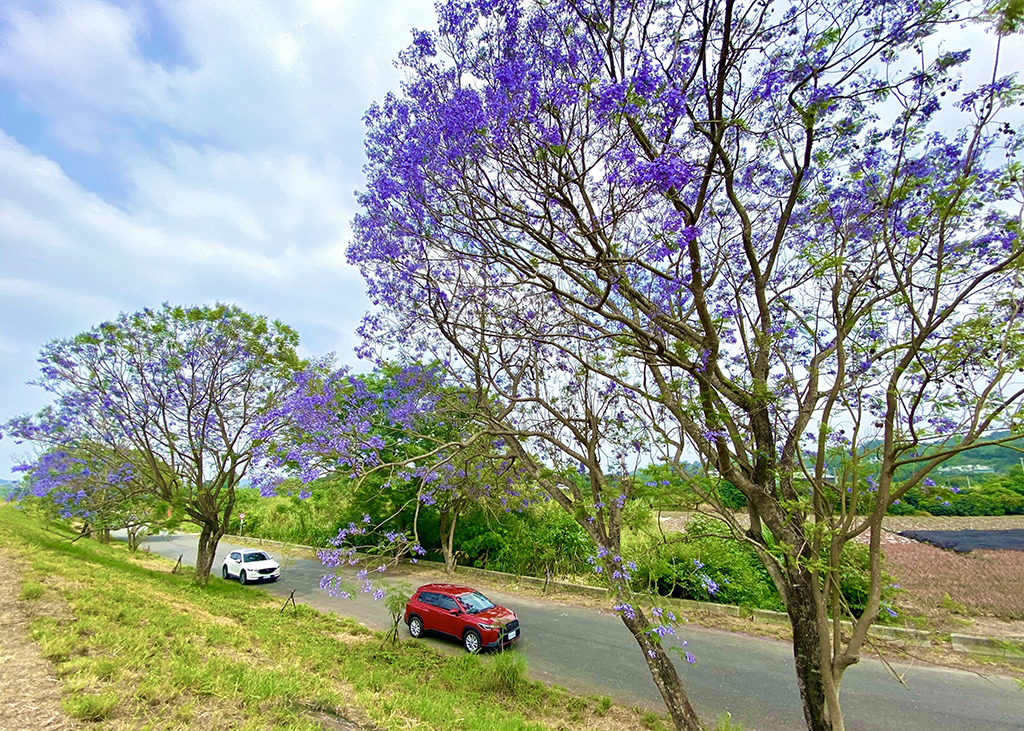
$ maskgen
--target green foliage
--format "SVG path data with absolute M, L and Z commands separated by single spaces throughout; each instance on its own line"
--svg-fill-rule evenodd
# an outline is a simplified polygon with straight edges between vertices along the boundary
M 863 613 L 867 603 L 870 586 L 870 550 L 868 546 L 853 542 L 845 544 L 840 560 L 839 571 L 840 589 L 844 600 L 851 613 L 856 617 L 860 617 Z M 898 618 L 889 612 L 897 611 L 892 607 L 892 601 L 899 592 L 893 577 L 885 572 L 883 556 L 883 565 L 881 595 L 882 609 L 879 614 L 878 621 L 884 623 Z
M 709 476 L 699 464 L 685 464 L 680 467 L 689 475 L 691 479 L 684 479 L 676 467 L 666 464 L 647 467 L 638 473 L 634 486 L 633 497 L 644 499 L 654 507 L 664 510 L 690 510 L 707 501 L 703 496 L 709 496 L 711 502 L 717 501 L 726 509 L 736 511 L 746 509 L 746 498 L 741 491 L 729 482 Z
M 946 592 L 943 597 L 938 606 L 955 614 L 961 614 L 966 615 L 967 613 L 966 607 L 962 604 L 953 600 L 948 592 Z
M 775 588 L 766 570 L 752 549 L 724 535 L 726 527 L 718 521 L 697 516 L 691 521 L 680 540 L 666 543 L 657 534 L 640 535 L 628 541 L 623 549 L 626 556 L 637 564 L 637 570 L 632 573 L 635 590 L 652 592 L 662 596 L 740 605 L 781 611 L 782 605 Z M 718 585 L 718 591 L 711 595 L 701 577 L 703 573 Z
M 966 516 L 1019 515 L 1024 514 L 1024 479 L 1018 469 L 1009 475 L 967 485 L 967 480 L 962 478 L 949 479 L 943 484 L 930 487 L 915 487 L 908 491 L 899 502 L 889 509 L 889 513 L 895 515 L 909 515 L 920 512 L 941 516 Z
M 633 500 L 628 500 L 623 507 L 621 518 L 621 524 L 623 529 L 635 531 L 640 531 L 654 527 L 655 517 L 651 504 L 646 500 Z
M 988 7 L 987 12 L 996 19 L 997 32 L 1001 35 L 1008 35 L 1019 32 L 1024 25 L 1024 0 L 999 0 Z
M 581 526 L 558 506 L 549 503 L 532 506 L 520 513 L 513 512 L 489 518 L 478 512 L 467 516 L 456 530 L 456 551 L 464 557 L 463 562 L 478 567 L 520 575 L 579 575 L 590 571 L 586 559 L 596 552 L 592 542 Z
M 745 606 L 776 611 L 784 609 L 774 584 L 760 560 L 752 548 L 727 536 L 725 526 L 717 520 L 699 516 L 691 520 L 680 539 L 666 543 L 660 535 L 644 534 L 628 540 L 623 551 L 638 565 L 633 575 L 633 588 L 638 591 L 648 591 L 662 596 Z M 841 557 L 838 575 L 843 598 L 854 616 L 860 616 L 866 605 L 870 583 L 870 554 L 867 546 L 851 543 L 845 546 Z M 892 577 L 883 572 L 882 607 L 889 607 L 897 592 Z M 717 585 L 717 591 L 711 593 L 702 576 L 706 576 Z M 889 621 L 894 618 L 883 609 L 879 621 Z
M 666 731 L 659 716 L 655 713 L 651 711 L 648 711 L 643 714 L 641 721 L 643 727 L 652 731 Z
M 399 627 L 402 621 L 406 605 L 413 594 L 412 588 L 408 583 L 403 581 L 389 586 L 385 595 L 383 603 L 391 618 L 392 624 L 385 637 L 385 641 L 389 641 L 393 644 L 399 641 Z
M 338 529 L 343 525 L 342 518 L 348 514 L 346 499 L 337 482 L 326 480 L 317 482 L 310 497 L 302 500 L 299 496 L 300 484 L 295 480 L 284 483 L 277 496 L 263 498 L 256 489 L 239 489 L 236 493 L 236 504 L 228 529 L 229 533 L 257 537 L 289 543 L 322 547 L 338 534 Z M 244 522 L 239 519 L 241 513 L 245 515 Z
M 62 701 L 63 708 L 72 718 L 82 721 L 101 721 L 107 719 L 118 704 L 118 695 L 113 692 L 94 695 L 87 694 L 65 697 Z

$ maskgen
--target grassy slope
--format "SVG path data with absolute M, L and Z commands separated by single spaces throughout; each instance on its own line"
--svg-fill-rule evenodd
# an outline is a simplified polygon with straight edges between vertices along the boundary
M 521 660 L 512 652 L 487 657 L 442 654 L 419 642 L 389 645 L 354 621 L 303 607 L 282 612 L 274 599 L 231 582 L 215 581 L 201 590 L 185 576 L 169 574 L 171 563 L 145 554 L 130 555 L 122 545 L 103 546 L 89 541 L 69 542 L 65 537 L 44 530 L 12 506 L 0 510 L 0 546 L 24 568 L 21 596 L 33 613 L 32 634 L 65 682 L 63 704 L 68 714 L 98 727 L 118 729 L 187 729 L 191 728 L 288 729 L 351 728 L 331 722 L 332 717 L 387 729 L 456 729 L 490 731 L 538 729 L 632 729 L 661 726 L 652 716 L 609 706 L 607 699 L 577 697 L 524 679 Z

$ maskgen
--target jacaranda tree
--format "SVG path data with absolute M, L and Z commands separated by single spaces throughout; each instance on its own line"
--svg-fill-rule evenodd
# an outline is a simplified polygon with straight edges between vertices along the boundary
M 631 439 L 639 452 L 682 468 L 684 456 L 744 493 L 748 520 L 723 512 L 736 537 L 754 547 L 775 582 L 792 624 L 796 672 L 807 725 L 814 731 L 845 728 L 839 697 L 842 674 L 854 663 L 881 606 L 881 525 L 885 510 L 945 460 L 1006 430 L 1019 436 L 1024 354 L 1021 219 L 1020 84 L 998 68 L 1002 43 L 1018 29 L 1024 2 L 1008 0 L 986 7 L 960 1 L 816 0 L 798 4 L 725 0 L 454 0 L 438 3 L 438 32 L 418 34 L 400 58 L 407 82 L 367 114 L 368 179 L 348 256 L 361 267 L 378 310 L 363 325 L 368 344 L 447 364 L 450 376 L 476 392 L 484 426 L 541 479 L 565 482 L 550 494 L 606 547 L 617 526 L 601 519 Z M 852 615 L 837 588 L 841 548 L 858 536 L 868 541 L 871 558 L 867 605 L 846 635 L 839 622 Z M 652 625 L 630 608 L 632 626 L 678 729 L 700 726 L 672 669 L 646 640 Z M 971 52 L 956 47 L 956 28 L 986 22 L 995 61 L 977 84 L 959 76 Z M 579 480 L 557 468 L 578 463 Z
M 295 353 L 299 336 L 289 327 L 246 312 L 231 304 L 193 307 L 164 306 L 121 316 L 72 338 L 50 342 L 40 353 L 41 375 L 37 383 L 55 396 L 55 402 L 37 415 L 10 420 L 3 429 L 6 434 L 41 445 L 50 454 L 61 448 L 68 454 L 82 452 L 106 466 L 106 475 L 122 479 L 174 506 L 201 528 L 194 578 L 201 586 L 207 583 L 218 542 L 228 526 L 235 500 L 235 490 L 250 465 L 255 444 L 274 435 L 281 424 L 263 418 L 276 404 L 301 364 Z
M 32 463 L 17 466 L 15 470 L 25 472 L 20 488 L 13 494 L 13 499 L 32 506 L 48 519 L 62 521 L 72 520 L 78 523 L 80 534 L 90 536 L 104 543 L 109 542 L 111 530 L 126 530 L 129 550 L 137 550 L 140 540 L 152 529 L 174 525 L 174 515 L 168 516 L 170 505 L 160 500 L 147 486 L 152 481 L 128 463 L 121 463 L 107 454 L 102 458 L 95 456 L 106 451 L 101 445 L 92 443 L 69 452 L 65 445 L 42 452 Z
M 451 386 L 440 366 L 382 364 L 372 375 L 355 375 L 325 359 L 296 374 L 294 386 L 266 418 L 287 425 L 275 438 L 260 445 L 259 460 L 263 469 L 254 479 L 265 495 L 275 492 L 283 474 L 295 474 L 306 486 L 300 496 L 319 478 L 339 473 L 350 478 L 352 499 L 377 508 L 368 525 L 360 527 L 359 540 L 365 543 L 383 535 L 386 546 L 394 543 L 395 537 L 411 532 L 415 552 L 421 553 L 419 519 L 424 510 L 436 510 L 446 573 L 455 572 L 454 533 L 460 515 L 472 505 L 488 510 L 525 508 L 534 492 L 525 476 L 493 441 L 482 437 L 471 406 L 471 395 Z M 395 520 L 412 511 L 412 521 Z

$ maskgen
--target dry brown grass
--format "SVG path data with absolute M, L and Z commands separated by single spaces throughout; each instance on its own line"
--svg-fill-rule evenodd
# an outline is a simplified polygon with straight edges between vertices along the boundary
M 1024 554 L 1017 551 L 974 551 L 968 554 L 960 554 L 917 542 L 902 542 L 885 545 L 887 568 L 906 592 L 899 602 L 913 612 L 920 612 L 930 619 L 940 618 L 945 613 L 990 616 L 1005 620 L 1024 620 Z

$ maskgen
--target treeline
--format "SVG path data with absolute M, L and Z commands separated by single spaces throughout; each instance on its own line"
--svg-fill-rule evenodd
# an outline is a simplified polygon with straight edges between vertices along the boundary
M 656 521 L 658 499 L 666 500 L 672 486 L 645 471 L 638 489 L 640 497 L 628 500 L 623 511 L 623 560 L 629 564 L 633 589 L 667 597 L 724 603 L 771 610 L 784 609 L 777 591 L 762 563 L 750 547 L 729 537 L 724 523 L 707 517 L 691 519 L 684 533 L 662 535 Z M 261 497 L 255 489 L 240 490 L 230 532 L 316 547 L 326 547 L 344 525 L 361 523 L 366 515 L 391 515 L 387 521 L 375 525 L 355 541 L 368 551 L 373 551 L 386 533 L 414 533 L 426 552 L 423 559 L 444 562 L 440 511 L 408 502 L 400 490 L 370 488 L 368 484 L 337 477 L 317 480 L 301 498 L 299 481 L 283 484 L 277 497 Z M 537 502 L 512 510 L 494 510 L 482 505 L 467 505 L 454 530 L 453 551 L 457 564 L 518 575 L 567 579 L 601 584 L 595 570 L 596 546 L 577 522 L 557 506 L 547 502 Z M 867 600 L 868 578 L 867 547 L 851 544 L 843 553 L 842 591 L 853 612 L 859 616 Z M 895 590 L 889 581 L 882 594 L 888 609 Z M 883 611 L 880 621 L 892 621 L 897 615 Z M 687 501 L 677 493 L 680 506 Z

